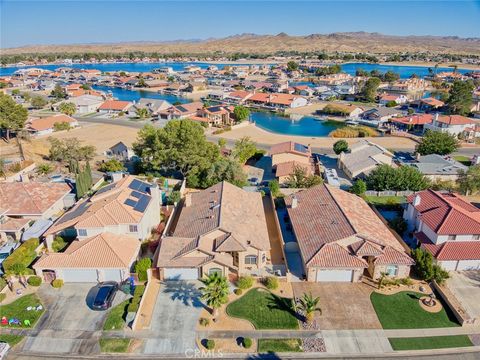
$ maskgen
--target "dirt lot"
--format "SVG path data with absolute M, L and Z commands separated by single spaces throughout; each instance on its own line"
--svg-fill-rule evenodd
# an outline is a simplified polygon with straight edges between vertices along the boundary
M 320 297 L 320 306 L 322 310 L 322 315 L 316 314 L 316 319 L 320 329 L 381 329 L 381 325 L 370 300 L 370 294 L 374 289 L 362 283 L 336 283 L 332 282 L 328 283 L 314 283 L 302 282 L 300 283 L 292 283 L 292 285 L 295 297 L 302 297 L 304 293 L 311 293 L 316 297 Z
M 24 147 L 27 157 L 35 161 L 44 161 L 42 157 L 48 154 L 49 146 L 48 137 L 50 136 L 61 139 L 75 137 L 79 139 L 84 145 L 94 145 L 97 150 L 97 155 L 96 160 L 102 158 L 104 151 L 115 144 L 120 141 L 124 142 L 129 147 L 136 139 L 138 129 L 128 127 L 105 124 L 83 124 L 80 128 L 76 129 L 33 138 L 30 142 L 24 142 Z

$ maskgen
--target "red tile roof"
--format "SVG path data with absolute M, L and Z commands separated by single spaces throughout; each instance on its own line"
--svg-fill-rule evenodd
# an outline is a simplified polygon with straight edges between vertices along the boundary
M 61 114 L 44 118 L 36 119 L 31 120 L 27 125 L 27 128 L 36 131 L 41 131 L 45 130 L 52 129 L 56 123 L 68 123 L 72 124 L 77 122 L 76 120 L 67 115 Z
M 421 220 L 431 229 L 439 235 L 465 235 L 480 234 L 480 210 L 456 194 L 450 193 L 441 193 L 429 189 L 410 196 L 406 200 L 413 205 L 415 197 L 419 195 L 420 203 L 414 207 L 420 214 Z
M 421 242 L 421 246 L 429 252 L 438 260 L 443 261 L 475 260 L 480 259 L 480 241 L 448 241 L 439 245 L 433 244 L 423 232 L 415 233 L 415 237 Z
M 123 111 L 127 109 L 133 104 L 127 101 L 110 100 L 106 100 L 99 108 L 99 110 L 112 110 Z
M 390 118 L 390 122 L 406 124 L 407 125 L 422 125 L 431 123 L 433 120 L 433 115 L 431 114 L 418 114 L 414 115 L 395 118 Z
M 444 102 L 441 101 L 437 99 L 430 97 L 429 98 L 425 98 L 420 100 L 422 102 L 428 105 L 435 107 L 440 107 L 444 105 Z
M 437 121 L 443 123 L 450 125 L 464 125 L 475 124 L 475 121 L 472 120 L 466 117 L 459 115 L 444 115 L 438 117 Z

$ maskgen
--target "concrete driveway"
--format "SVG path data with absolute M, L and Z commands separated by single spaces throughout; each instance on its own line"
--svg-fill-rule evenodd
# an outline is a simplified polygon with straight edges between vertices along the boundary
M 101 329 L 105 318 L 108 312 L 104 311 L 94 311 L 89 308 L 86 303 L 87 293 L 96 284 L 86 283 L 75 284 L 66 284 L 60 289 L 55 289 L 48 285 L 42 285 L 38 291 L 38 295 L 41 299 L 46 309 L 46 311 L 38 323 L 34 332 L 29 334 L 23 346 L 23 351 L 59 353 L 79 353 L 86 354 L 97 349 L 97 339 L 92 339 L 90 335 L 93 331 Z M 114 303 L 115 305 L 126 299 L 127 296 L 121 292 L 117 292 Z
M 470 317 L 480 319 L 480 270 L 473 270 L 472 271 L 454 272 L 450 272 L 450 277 L 447 281 L 447 285 L 448 287 L 460 302 L 470 316 Z
M 352 283 L 330 282 L 316 283 L 302 282 L 292 284 L 295 297 L 302 297 L 304 293 L 312 293 L 313 296 L 320 297 L 320 306 L 322 310 L 322 315 L 316 315 L 317 322 L 321 330 L 331 330 L 376 329 L 382 329 L 381 325 L 378 319 L 370 299 L 370 294 L 374 289 L 363 283 Z
M 199 290 L 200 282 L 196 281 L 168 281 L 163 283 L 157 298 L 153 314 L 150 329 L 154 336 L 145 341 L 143 353 L 150 354 L 185 354 L 185 351 L 196 349 L 195 338 L 196 332 L 196 328 L 203 305 L 200 299 L 201 294 Z

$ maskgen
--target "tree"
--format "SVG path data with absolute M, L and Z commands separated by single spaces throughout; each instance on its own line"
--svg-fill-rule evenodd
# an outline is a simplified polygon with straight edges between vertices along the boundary
M 444 132 L 427 130 L 421 140 L 419 145 L 417 145 L 416 150 L 420 155 L 427 155 L 432 154 L 447 155 L 457 150 L 459 146 L 458 140 L 455 135 Z
M 46 175 L 52 172 L 53 171 L 53 167 L 48 163 L 41 163 L 43 164 L 39 164 L 37 168 L 37 173 L 42 175 Z
M 383 79 L 387 82 L 389 83 L 393 83 L 398 80 L 399 80 L 400 77 L 399 74 L 392 71 L 388 71 L 383 75 Z
M 352 187 L 350 189 L 351 192 L 357 195 L 362 195 L 366 192 L 367 188 L 367 186 L 365 182 L 361 179 L 357 179 L 359 180 L 356 180 Z
M 480 165 L 476 165 L 471 167 L 467 171 L 461 170 L 459 172 L 459 177 L 458 182 L 460 191 L 464 194 L 468 196 L 469 195 L 476 194 L 480 189 Z
M 226 181 L 241 188 L 247 184 L 247 176 L 243 170 L 241 164 L 234 159 L 224 158 L 219 158 L 216 162 L 212 164 L 210 168 L 201 174 L 199 181 L 199 186 L 203 188 L 209 187 L 219 182 Z
M 335 154 L 339 155 L 341 152 L 345 152 L 348 151 L 349 147 L 347 141 L 343 140 L 338 140 L 340 141 L 335 142 L 333 146 L 333 151 L 334 149 Z
M 291 72 L 294 71 L 298 70 L 298 63 L 297 63 L 294 61 L 289 61 L 287 64 L 287 71 Z
M 470 113 L 472 102 L 472 94 L 474 89 L 474 85 L 472 81 L 467 81 L 455 80 L 450 90 L 450 94 L 446 102 L 450 113 L 455 114 L 465 115 Z
M 228 303 L 229 286 L 226 278 L 219 274 L 220 273 L 215 272 L 202 281 L 205 286 L 199 289 L 202 294 L 202 298 L 211 309 L 213 317 L 218 317 L 218 309 L 224 304 Z
M 147 86 L 147 85 L 144 78 L 142 77 L 140 77 L 138 82 L 137 85 L 138 87 L 142 87 L 143 88 Z
M 250 115 L 250 112 L 248 108 L 244 106 L 240 105 L 238 105 L 234 107 L 234 111 L 233 111 L 236 121 L 241 122 L 242 122 L 248 119 Z
M 174 205 L 174 204 L 179 202 L 181 199 L 181 195 L 179 191 L 172 191 L 169 195 L 167 199 L 167 203 L 170 205 Z
M 52 90 L 51 94 L 54 98 L 59 100 L 61 99 L 65 99 L 67 96 L 67 94 L 60 84 L 56 84 L 53 90 Z
M 394 168 L 386 164 L 378 166 L 370 172 L 366 179 L 367 188 L 377 191 L 393 190 L 394 191 L 419 191 L 428 187 L 429 183 L 423 174 L 415 168 L 410 166 L 403 166 L 396 168 Z
M 381 80 L 377 77 L 370 77 L 365 83 L 362 89 L 361 94 L 364 100 L 370 102 L 374 102 L 377 95 L 377 90 L 380 84 L 381 84 Z
M 242 137 L 240 140 L 236 141 L 232 152 L 233 157 L 241 164 L 245 164 L 247 160 L 254 156 L 257 151 L 256 143 L 252 141 L 250 137 Z
M 320 307 L 318 306 L 320 299 L 319 297 L 313 297 L 312 293 L 306 294 L 308 293 L 304 293 L 303 297 L 299 300 L 299 304 L 298 307 L 304 315 L 307 322 L 312 322 L 313 318 L 315 312 L 319 312 L 321 316 L 322 312 L 322 311 Z
M 198 123 L 186 120 L 172 120 L 163 128 L 156 128 L 150 125 L 146 126 L 139 131 L 137 140 L 133 145 L 134 152 L 141 160 L 141 164 L 144 170 L 152 172 L 168 171 L 173 172 L 178 171 L 181 175 L 187 179 L 187 183 L 192 187 L 198 186 L 200 181 L 199 175 L 203 172 L 210 168 L 212 164 L 216 162 L 220 156 L 219 149 L 217 145 L 207 141 L 204 132 L 203 127 Z
M 268 185 L 270 192 L 273 197 L 277 197 L 280 193 L 280 189 L 279 182 L 276 180 L 271 180 Z
M 19 131 L 25 127 L 25 123 L 28 117 L 28 110 L 21 105 L 16 103 L 13 98 L 5 94 L 0 94 L 0 129 L 6 132 L 6 138 L 9 142 L 11 131 Z
M 32 107 L 36 109 L 40 109 L 44 107 L 48 102 L 47 101 L 43 96 L 37 95 L 32 97 L 30 103 Z
M 152 260 L 150 258 L 146 257 L 147 258 L 143 258 L 136 262 L 135 267 L 135 271 L 138 275 L 138 279 L 141 281 L 146 281 L 148 277 L 147 274 L 147 270 L 151 268 L 152 264 Z
M 141 119 L 145 118 L 149 116 L 149 112 L 148 109 L 144 108 L 139 108 L 141 109 L 138 109 L 136 113 L 137 113 L 137 116 Z
M 56 161 L 70 165 L 74 162 L 92 160 L 94 156 L 96 151 L 95 147 L 90 145 L 86 145 L 82 146 L 77 138 L 72 138 L 60 139 L 49 137 L 48 140 L 50 143 L 49 156 L 49 160 Z
M 445 282 L 445 280 L 449 278 L 448 272 L 441 268 L 438 264 L 434 264 L 432 254 L 422 248 L 418 248 L 412 251 L 412 256 L 415 262 L 414 268 L 419 277 L 423 280 L 428 281 L 435 281 L 440 285 Z
M 116 159 L 111 159 L 105 162 L 104 162 L 99 166 L 99 170 L 103 172 L 113 172 L 124 171 L 125 169 L 124 165 L 118 160 Z
M 387 107 L 393 107 L 397 106 L 397 105 L 396 101 L 392 100 L 390 101 L 389 101 L 384 105 Z
M 88 84 L 82 84 L 80 87 L 84 90 L 90 90 L 92 89 L 90 85 Z
M 218 143 L 219 148 L 221 149 L 225 148 L 225 147 L 227 143 L 225 139 L 221 138 L 219 138 Z
M 286 182 L 287 186 L 291 188 L 309 188 L 316 185 L 322 184 L 323 180 L 320 176 L 316 175 L 308 175 L 305 167 L 296 165 L 295 164 L 292 174 L 289 175 Z
M 64 102 L 59 105 L 58 109 L 60 112 L 69 116 L 72 116 L 77 111 L 76 106 L 74 103 L 70 102 Z

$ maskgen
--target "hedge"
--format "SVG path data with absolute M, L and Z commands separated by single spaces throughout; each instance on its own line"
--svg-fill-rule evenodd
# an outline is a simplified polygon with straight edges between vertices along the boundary
M 136 263 L 135 267 L 135 271 L 138 275 L 139 282 L 140 281 L 146 281 L 147 279 L 147 271 L 152 265 L 152 260 L 149 258 L 143 258 Z
M 27 268 L 37 257 L 35 250 L 39 245 L 39 238 L 32 238 L 26 241 L 9 256 L 8 256 L 3 263 L 4 272 L 9 273 L 13 273 L 19 275 L 25 273 Z
M 29 285 L 37 287 L 41 285 L 42 281 L 42 279 L 38 276 L 32 276 L 27 279 L 27 282 Z

